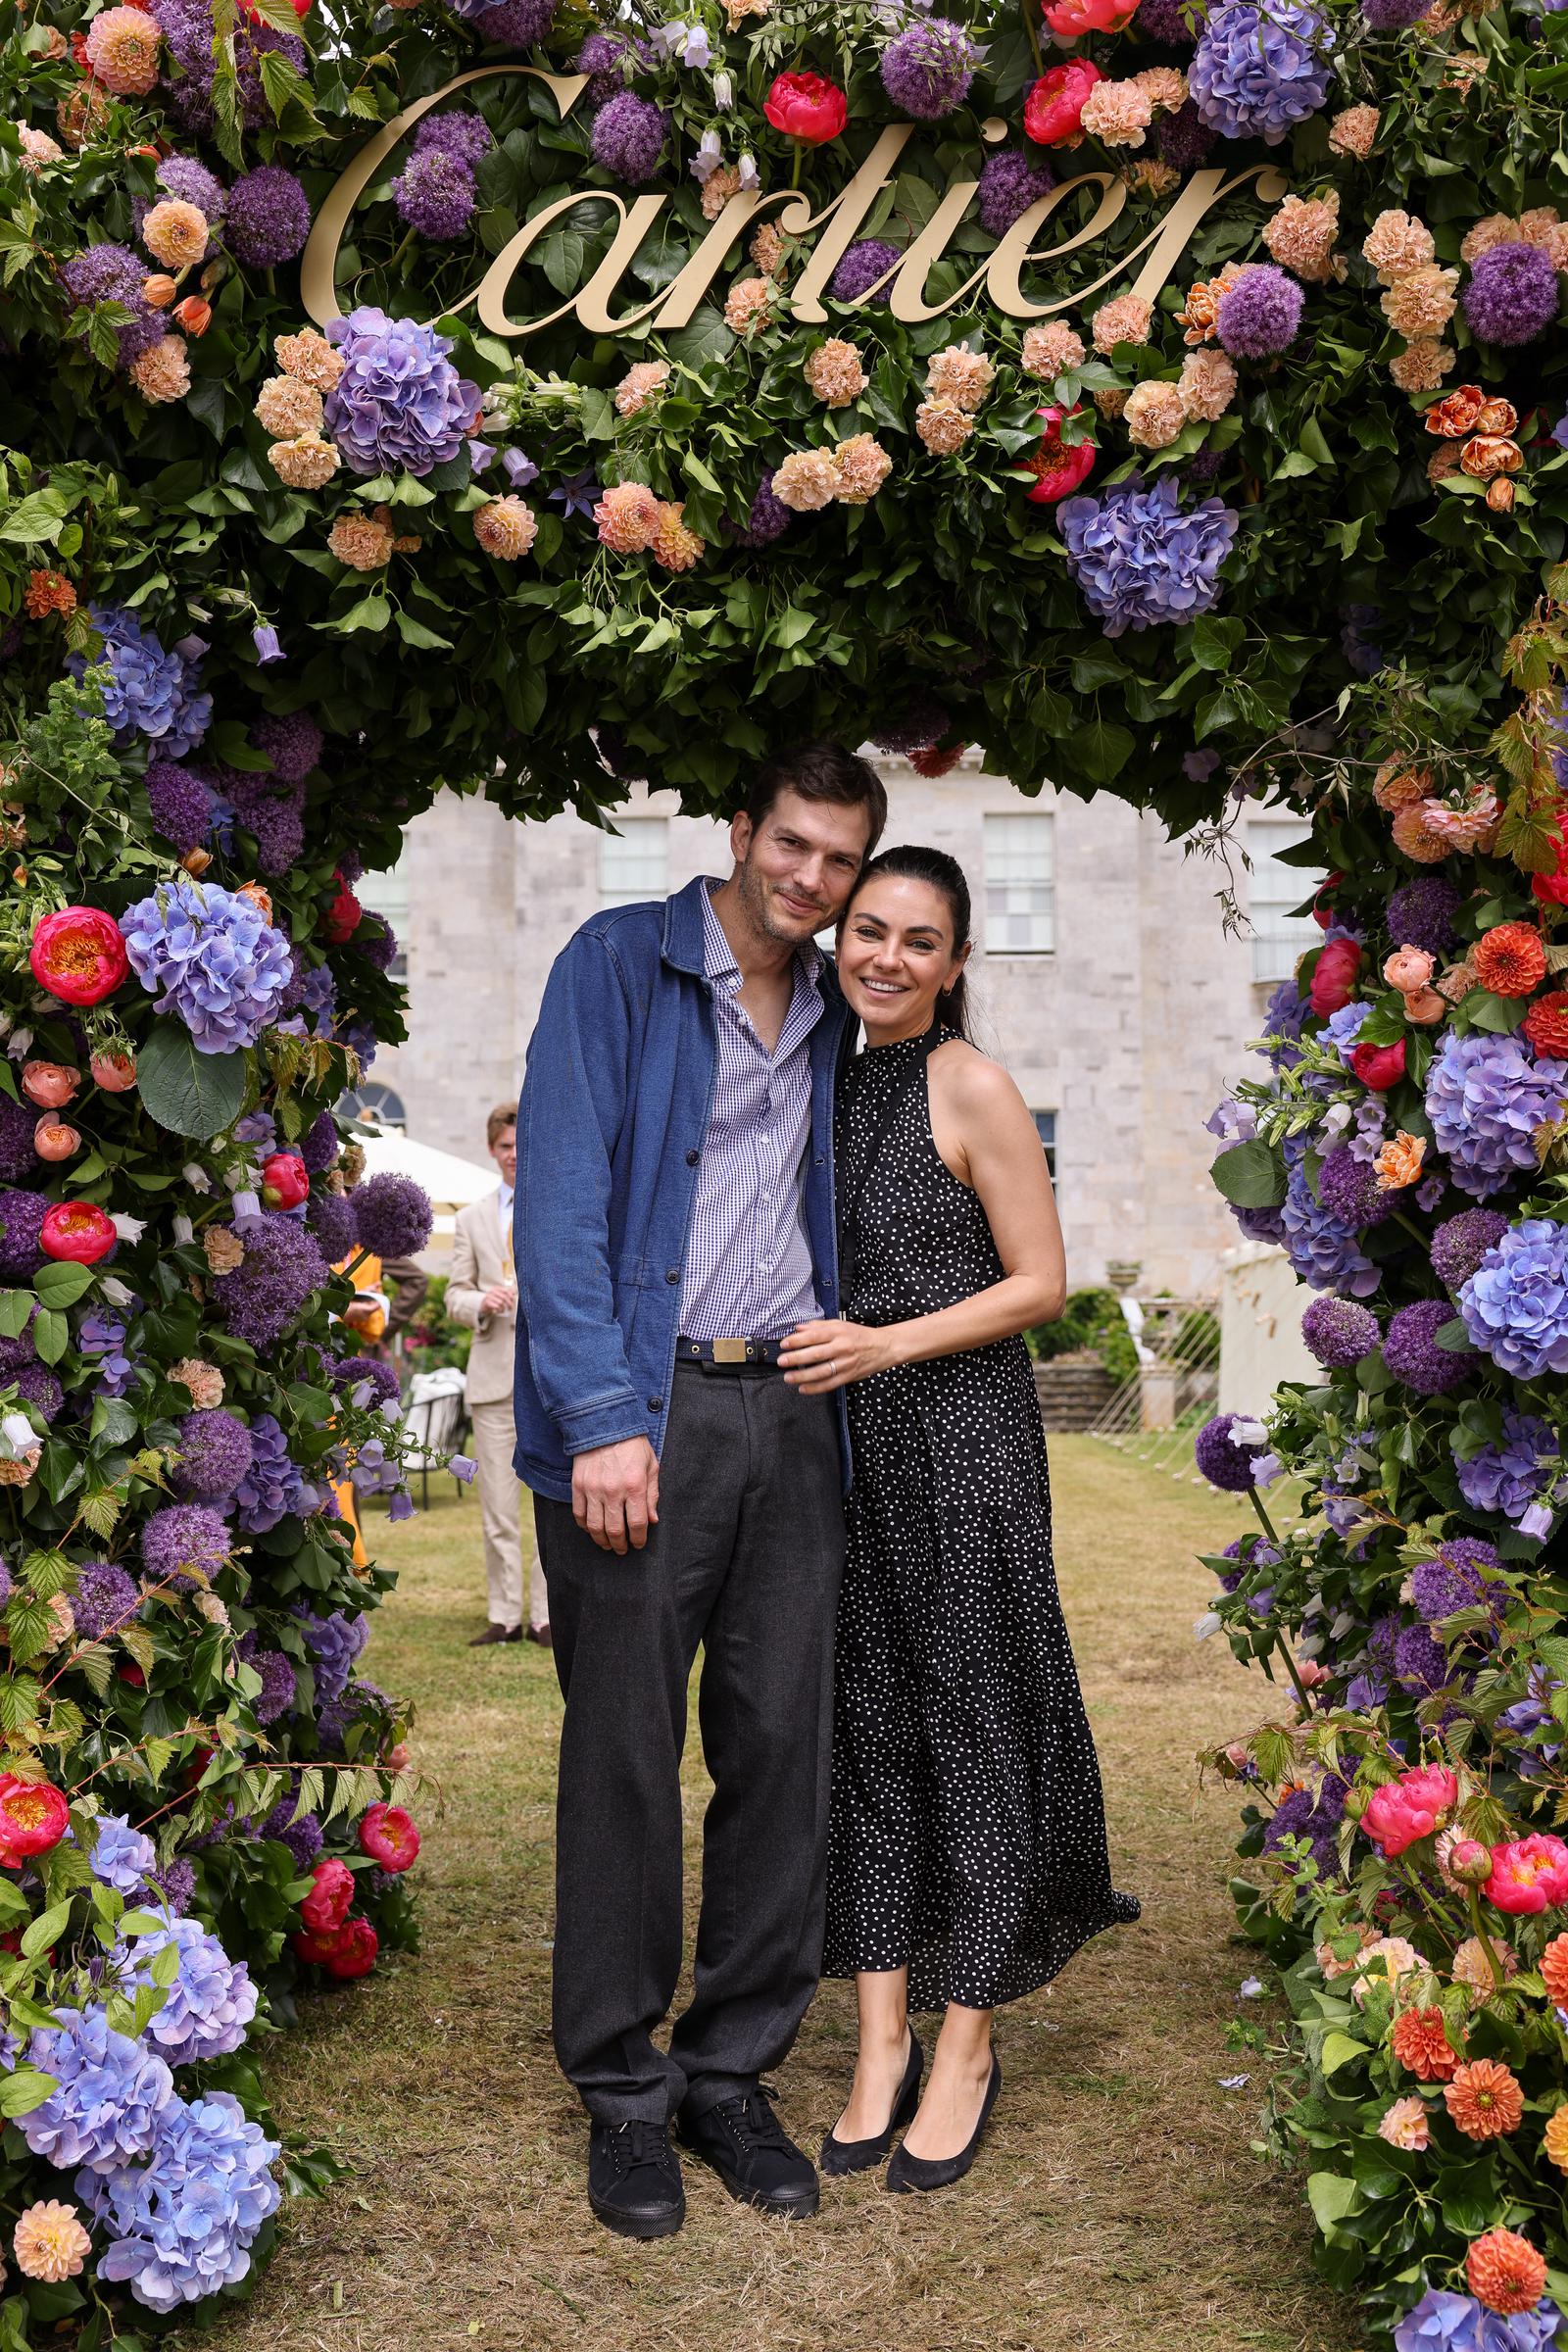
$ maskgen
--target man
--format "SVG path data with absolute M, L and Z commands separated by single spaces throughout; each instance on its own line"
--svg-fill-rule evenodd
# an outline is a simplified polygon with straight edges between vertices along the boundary
M 514 1265 L 513 1224 L 516 1156 L 516 1114 L 509 1104 L 489 1112 L 486 1145 L 500 1171 L 500 1189 L 459 1211 L 445 1306 L 453 1319 L 474 1329 L 466 1383 L 478 1474 L 488 1594 L 488 1623 L 470 1647 L 522 1641 L 522 1579 L 518 1518 L 519 1491 L 514 1465 L 513 1389 L 517 1293 Z M 547 1647 L 551 1642 L 548 1601 L 542 1570 L 536 1556 L 530 1574 L 528 1639 Z
M 722 885 L 699 879 L 664 903 L 609 909 L 584 923 L 554 965 L 529 1054 L 518 1125 L 516 1470 L 532 1489 L 565 1707 L 560 1756 L 554 2013 L 557 2057 L 590 2112 L 589 2198 L 601 2222 L 628 2237 L 660 2237 L 681 2227 L 685 2200 L 667 2123 L 736 2196 L 781 2215 L 816 2210 L 815 2169 L 777 2125 L 759 2078 L 786 2056 L 819 1973 L 831 1708 L 832 1629 L 843 1552 L 844 1423 L 837 1398 L 803 1396 L 777 1373 L 777 1342 L 813 1312 L 837 1312 L 831 1160 L 833 1084 L 848 1031 L 845 1006 L 812 936 L 835 920 L 885 822 L 886 797 L 872 768 L 835 744 L 813 744 L 765 764 L 729 832 L 735 869 Z M 703 1751 L 715 1788 L 707 1815 L 694 1995 L 663 2054 L 651 2039 L 672 2001 L 682 1958 L 682 1760 L 688 1678 L 700 1643 Z

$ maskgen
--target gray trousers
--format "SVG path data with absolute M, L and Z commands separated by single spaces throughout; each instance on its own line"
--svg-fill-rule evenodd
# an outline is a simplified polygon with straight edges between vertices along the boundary
M 538 1544 L 548 1582 L 555 1660 L 565 1700 L 559 1774 L 554 2027 L 557 2059 L 597 2122 L 664 2121 L 683 2101 L 694 2114 L 748 2086 L 786 2056 L 817 1983 L 821 1955 L 832 1716 L 833 1627 L 845 1546 L 840 1455 L 832 1398 L 801 1396 L 778 1376 L 737 1376 L 678 1365 L 662 1464 L 658 1525 L 642 1552 L 606 1553 L 575 1526 L 569 1504 L 535 1497 Z M 707 1812 L 693 2001 L 674 2025 L 667 2055 L 652 2039 L 675 1996 L 683 1933 L 681 1766 L 689 1677 L 700 1644 L 704 1653 L 698 1704 L 704 1754 L 714 1788 Z

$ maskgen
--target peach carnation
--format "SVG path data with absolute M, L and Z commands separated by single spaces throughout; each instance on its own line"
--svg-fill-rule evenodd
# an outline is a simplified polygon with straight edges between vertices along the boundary
M 306 435 L 319 435 L 323 419 L 323 405 L 320 393 L 311 385 L 284 373 L 270 378 L 265 382 L 255 404 L 254 413 L 265 429 L 278 438 L 291 440 Z
M 1160 198 L 1173 192 L 1181 183 L 1181 173 L 1176 168 L 1157 158 L 1135 159 L 1120 169 L 1120 177 L 1137 193 L 1150 198 Z
M 927 450 L 937 455 L 952 455 L 961 448 L 973 429 L 974 418 L 953 400 L 929 398 L 920 403 L 915 414 L 915 431 Z
M 57 124 L 66 147 L 77 153 L 94 137 L 101 134 L 107 127 L 109 120 L 109 105 L 102 89 L 93 81 L 84 81 L 59 102 L 56 111 Z
M 1491 2310 L 1506 2317 L 1534 2310 L 1545 2289 L 1546 2266 L 1544 2257 L 1522 2235 L 1503 2228 L 1495 2228 L 1471 2243 L 1465 2257 L 1466 2279 L 1473 2295 Z
M 54 2199 L 37 2201 L 21 2214 L 13 2234 L 13 2247 L 19 2269 L 25 2278 L 57 2283 L 81 2273 L 90 2250 L 91 2238 L 74 2206 Z
M 738 167 L 727 165 L 719 168 L 710 174 L 701 190 L 701 208 L 706 220 L 716 220 L 732 197 L 740 192 L 741 183 Z
M 1381 297 L 1381 307 L 1395 331 L 1409 339 L 1438 336 L 1450 320 L 1456 308 L 1458 271 L 1433 263 L 1418 269 L 1395 281 Z
M 475 511 L 472 518 L 475 541 L 489 555 L 506 562 L 516 561 L 529 552 L 537 535 L 537 518 L 524 500 L 514 495 L 506 495 Z
M 185 397 L 191 387 L 186 342 L 179 336 L 166 335 L 132 361 L 129 372 L 138 389 L 151 405 L 171 404 Z
M 816 512 L 833 503 L 838 491 L 838 474 L 834 458 L 826 451 L 809 449 L 788 454 L 775 470 L 772 487 L 774 496 L 792 512 Z
M 47 164 L 63 159 L 64 150 L 50 135 L 25 124 L 18 124 L 24 170 L 30 175 L 37 172 Z
M 1166 66 L 1144 69 L 1132 77 L 1133 82 L 1144 92 L 1152 108 L 1157 111 L 1176 112 L 1186 101 L 1189 92 L 1186 75 L 1176 68 Z
M 815 396 L 831 408 L 847 406 L 854 402 L 865 388 L 868 380 L 855 344 L 837 337 L 824 341 L 808 356 L 804 370 L 807 383 Z
M 637 416 L 662 390 L 669 380 L 670 368 L 667 363 L 661 361 L 634 364 L 614 390 L 613 403 L 617 414 L 623 416 Z
M 1118 82 L 1103 78 L 1095 83 L 1084 101 L 1080 120 L 1083 131 L 1100 139 L 1105 146 L 1137 148 L 1144 144 L 1144 134 L 1153 116 L 1149 94 L 1134 80 Z
M 85 35 L 83 50 L 91 74 L 108 92 L 120 97 L 145 95 L 158 80 L 158 50 L 162 31 L 155 17 L 135 6 L 112 6 L 95 17 Z
M 388 524 L 373 515 L 359 513 L 340 515 L 330 528 L 327 542 L 329 550 L 336 559 L 351 568 L 367 571 L 382 567 L 387 564 L 393 551 L 395 535 Z
M 1333 1938 L 1325 1938 L 1316 1945 L 1314 1955 L 1325 1980 L 1330 1982 L 1354 1972 L 1359 1965 L 1361 1956 L 1376 1938 L 1375 1931 L 1363 1926 L 1354 1931 L 1359 1939 L 1359 1949 L 1350 1958 L 1341 1958 L 1335 1953 Z
M 1484 2058 L 1462 2063 L 1445 2087 L 1444 2096 L 1448 2113 L 1458 2130 L 1477 2142 L 1503 2136 L 1517 2129 L 1523 2114 L 1523 2090 L 1511 2070 L 1499 2061 Z
M 1442 2009 L 1435 2006 L 1402 2011 L 1394 2021 L 1389 2042 L 1398 2063 L 1423 2082 L 1446 2081 L 1453 2075 L 1460 2061 L 1447 2039 Z
M 836 451 L 837 496 L 840 503 L 862 507 L 870 502 L 891 472 L 892 459 L 872 435 L 863 433 L 847 438 Z
M 1506 999 L 1532 995 L 1546 973 L 1545 952 L 1539 932 L 1530 923 L 1510 921 L 1495 925 L 1481 936 L 1471 953 L 1480 986 Z
M 683 572 L 694 567 L 706 552 L 705 541 L 683 523 L 683 502 L 661 502 L 658 524 L 649 548 L 655 561 L 663 568 L 672 572 Z
M 1376 138 L 1380 121 L 1379 109 L 1362 103 L 1346 109 L 1334 118 L 1329 127 L 1328 142 L 1333 153 L 1363 161 L 1370 155 Z
M 931 398 L 949 401 L 966 412 L 972 413 L 977 410 L 990 390 L 995 377 L 995 366 L 985 353 L 973 351 L 963 344 L 950 345 L 931 357 L 927 366 L 927 387 Z
M 1410 341 L 1403 352 L 1396 356 L 1390 363 L 1390 375 L 1396 388 L 1408 394 L 1417 395 L 1436 390 L 1457 364 L 1456 351 L 1436 338 L 1421 336 Z
M 278 478 L 291 488 L 319 489 L 329 482 L 338 469 L 340 457 L 335 445 L 316 434 L 304 434 L 292 440 L 275 442 L 268 449 L 268 460 Z
M 1450 854 L 1450 844 L 1428 823 L 1428 811 L 1437 807 L 1436 803 L 1418 802 L 1397 811 L 1392 829 L 1396 847 L 1417 863 L 1439 863 Z
M 1227 413 L 1236 398 L 1239 378 L 1233 363 L 1224 352 L 1204 347 L 1190 351 L 1185 357 L 1176 388 L 1188 420 L 1212 422 Z
M 1379 214 L 1362 244 L 1361 252 L 1387 285 L 1434 263 L 1436 241 L 1424 223 L 1402 210 L 1391 209 Z
M 1568 2103 L 1556 2108 L 1547 2121 L 1543 2137 L 1544 2151 L 1551 2163 L 1560 2170 L 1568 2172 Z
M 1454 1952 L 1450 1973 L 1452 1982 L 1464 1985 L 1477 2001 L 1485 2000 L 1497 1988 L 1487 1947 L 1478 1936 L 1463 1939 Z M 1494 1942 L 1491 1948 L 1496 1956 L 1504 1983 L 1517 1973 L 1518 1961 L 1510 1945 Z
M 777 277 L 784 261 L 786 248 L 784 236 L 775 222 L 763 221 L 757 228 L 748 246 L 749 256 L 762 275 L 769 278 Z
M 771 303 L 776 290 L 766 277 L 753 276 L 737 282 L 726 298 L 724 312 L 725 322 L 738 337 L 748 339 L 771 323 Z
M 194 1406 L 199 1409 L 214 1409 L 221 1403 L 224 1393 L 224 1378 L 220 1368 L 197 1358 L 182 1357 L 172 1364 L 169 1371 L 170 1381 L 185 1386 L 191 1395 Z
M 1521 224 L 1500 214 L 1494 214 L 1484 218 L 1468 230 L 1460 244 L 1460 259 L 1466 267 L 1472 267 L 1482 255 L 1499 245 L 1521 240 Z
M 1092 396 L 1098 412 L 1102 418 L 1113 419 L 1121 417 L 1125 412 L 1129 396 L 1128 389 L 1121 387 L 1095 389 Z
M 1334 247 L 1339 230 L 1339 199 L 1337 191 L 1322 199 L 1303 200 L 1290 193 L 1265 225 L 1262 239 L 1274 260 L 1305 282 L 1324 283 L 1336 274 Z
M 1408 2152 L 1422 2152 L 1428 2147 L 1430 2135 L 1427 2110 L 1421 2098 L 1413 2094 L 1397 2098 L 1385 2112 L 1377 2126 L 1378 2132 L 1389 2144 Z
M 278 337 L 275 346 L 275 360 L 283 372 L 313 386 L 322 394 L 334 389 L 342 374 L 345 363 L 342 356 L 314 328 L 307 327 L 297 334 Z
M 209 248 L 210 230 L 206 217 L 196 205 L 177 199 L 166 199 L 153 205 L 142 222 L 141 237 L 148 252 L 171 270 L 180 270 L 201 262 Z
M 1021 357 L 1024 371 L 1036 379 L 1049 381 L 1082 367 L 1086 357 L 1084 344 L 1076 332 L 1063 321 L 1053 321 L 1047 324 L 1032 326 L 1023 335 Z
M 1136 446 L 1151 449 L 1165 448 L 1178 437 L 1187 421 L 1187 414 L 1182 394 L 1177 385 L 1154 378 L 1140 382 L 1130 393 L 1123 414 L 1130 438 Z
M 246 1252 L 243 1242 L 232 1228 L 217 1225 L 210 1225 L 202 1230 L 202 1243 L 210 1271 L 218 1275 L 232 1271 L 244 1262 Z
M 1148 342 L 1152 323 L 1151 305 L 1138 295 L 1128 294 L 1116 298 L 1100 308 L 1091 320 L 1093 347 L 1103 356 L 1109 356 L 1116 346 L 1123 343 L 1142 345 Z
M 600 542 L 614 553 L 626 555 L 644 552 L 652 545 L 660 520 L 660 503 L 648 485 L 633 481 L 618 483 L 605 491 L 593 510 Z
M 1177 322 L 1184 327 L 1184 341 L 1191 347 L 1214 340 L 1217 334 L 1217 314 L 1220 300 L 1240 273 L 1239 265 L 1227 264 L 1210 281 L 1197 281 L 1189 288 L 1183 310 L 1177 314 Z

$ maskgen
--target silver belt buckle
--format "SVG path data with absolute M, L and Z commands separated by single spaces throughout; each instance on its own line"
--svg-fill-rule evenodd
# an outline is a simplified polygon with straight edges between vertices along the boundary
M 748 1361 L 749 1351 L 747 1339 L 743 1337 L 724 1337 L 715 1339 L 711 1344 L 712 1360 L 719 1364 L 742 1364 Z

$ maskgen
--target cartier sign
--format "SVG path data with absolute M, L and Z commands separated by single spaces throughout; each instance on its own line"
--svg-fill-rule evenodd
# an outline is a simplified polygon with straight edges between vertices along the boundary
M 479 283 L 453 311 L 474 304 L 482 327 L 496 337 L 522 338 L 573 316 L 586 333 L 608 337 L 648 323 L 666 331 L 689 323 L 741 237 L 758 218 L 776 212 L 780 229 L 797 239 L 816 238 L 789 291 L 793 315 L 802 324 L 826 321 L 822 291 L 897 169 L 916 125 L 899 122 L 883 129 L 862 165 L 820 212 L 801 190 L 742 191 L 732 196 L 672 281 L 637 309 L 613 309 L 622 274 L 669 202 L 665 194 L 642 194 L 628 201 L 612 188 L 590 187 L 564 197 L 530 217 L 490 263 Z M 1048 278 L 1053 264 L 1105 235 L 1128 202 L 1126 184 L 1109 172 L 1094 170 L 1064 181 L 1029 207 L 962 285 L 940 304 L 926 303 L 927 276 L 956 230 L 976 193 L 978 178 L 955 178 L 887 279 L 892 315 L 913 324 L 979 298 L 1012 318 L 1034 320 L 1082 304 L 1141 262 L 1132 290 L 1152 302 L 1176 269 L 1200 222 L 1230 193 L 1251 182 L 1262 202 L 1275 204 L 1287 191 L 1283 174 L 1266 164 L 1232 173 L 1213 167 L 1193 172 L 1149 234 L 1091 283 L 1053 295 Z M 406 108 L 366 143 L 320 207 L 302 261 L 302 294 L 308 314 L 322 327 L 341 314 L 334 278 L 338 249 L 357 201 L 397 145 L 439 100 L 478 79 L 522 74 L 546 84 L 564 119 L 587 86 L 587 75 L 554 75 L 533 67 L 502 65 L 472 69 Z M 559 218 L 585 202 L 605 206 L 617 220 L 612 243 L 583 287 L 544 317 L 518 318 L 511 313 L 512 280 L 528 251 Z M 1061 207 L 1083 186 L 1098 190 L 1098 203 L 1088 222 L 1054 243 L 1036 244 Z M 1006 136 L 1006 125 L 993 117 L 981 128 L 990 142 Z M 1023 284 L 1026 270 L 1047 278 L 1035 300 Z

